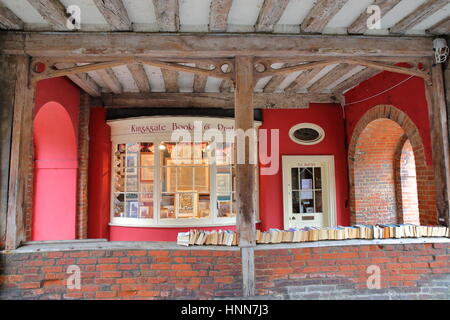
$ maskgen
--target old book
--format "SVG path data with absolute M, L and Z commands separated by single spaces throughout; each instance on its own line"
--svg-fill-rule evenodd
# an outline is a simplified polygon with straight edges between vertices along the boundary
M 177 236 L 177 244 L 180 245 L 185 246 L 189 246 L 190 236 L 190 232 L 179 232 Z

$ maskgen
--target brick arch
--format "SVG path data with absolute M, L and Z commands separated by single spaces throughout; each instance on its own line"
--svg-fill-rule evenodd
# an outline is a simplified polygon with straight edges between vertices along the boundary
M 402 111 L 390 105 L 379 105 L 370 109 L 363 115 L 354 128 L 349 146 L 348 157 L 350 188 L 350 220 L 352 224 L 357 223 L 355 177 L 355 164 L 357 160 L 357 147 L 362 133 L 373 121 L 383 119 L 388 119 L 393 121 L 403 129 L 405 138 L 410 141 L 414 154 L 415 161 L 418 192 L 418 201 L 420 220 L 421 224 L 437 224 L 436 197 L 434 178 L 432 167 L 427 165 L 423 143 L 418 128 L 410 118 Z

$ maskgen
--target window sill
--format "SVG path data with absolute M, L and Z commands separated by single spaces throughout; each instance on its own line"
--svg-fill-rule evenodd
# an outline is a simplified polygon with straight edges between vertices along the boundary
M 219 227 L 229 227 L 236 226 L 236 221 L 231 221 L 227 219 L 227 221 L 215 223 L 207 222 L 203 223 L 196 221 L 191 222 L 193 223 L 186 223 L 188 222 L 178 224 L 170 223 L 151 224 L 137 223 L 129 222 L 131 223 L 124 223 L 110 222 L 108 226 L 115 227 L 125 227 L 148 228 L 192 228 L 190 229 L 196 228 Z M 258 224 L 262 221 L 258 220 L 254 223 Z

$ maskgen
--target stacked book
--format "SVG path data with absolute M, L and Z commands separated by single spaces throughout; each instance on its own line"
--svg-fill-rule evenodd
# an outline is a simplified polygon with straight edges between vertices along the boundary
M 450 237 L 449 228 L 442 226 L 421 226 L 410 224 L 381 224 L 377 225 L 356 225 L 348 227 L 341 226 L 325 228 L 310 227 L 300 228 L 292 228 L 288 230 L 270 229 L 264 232 L 257 230 L 256 235 L 256 242 L 260 244 L 274 243 L 301 242 L 328 240 L 368 239 L 410 238 L 429 237 Z
M 201 230 L 191 230 L 188 232 L 184 232 L 178 233 L 177 240 L 177 244 L 185 246 L 196 245 L 205 245 L 228 246 L 235 246 L 238 244 L 238 240 L 237 233 L 231 230 L 215 230 L 211 231 Z

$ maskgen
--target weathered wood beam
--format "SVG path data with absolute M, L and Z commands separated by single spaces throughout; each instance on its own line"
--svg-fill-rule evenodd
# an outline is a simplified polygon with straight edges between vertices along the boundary
M 261 9 L 256 23 L 255 30 L 258 32 L 273 32 L 275 26 L 278 21 L 281 17 L 286 7 L 290 0 L 265 0 Z
M 308 89 L 308 91 L 313 93 L 316 92 L 322 92 L 329 86 L 338 80 L 353 69 L 355 66 L 344 63 L 340 64 L 334 68 L 329 72 L 317 81 L 311 85 Z
M 293 58 L 297 59 L 326 58 L 355 57 L 369 59 L 373 57 L 395 57 L 408 59 L 428 57 L 434 56 L 431 37 L 402 37 L 350 36 L 323 36 L 256 34 L 251 36 L 245 35 L 224 35 L 160 34 L 126 33 L 53 33 L 0 32 L 0 54 L 26 54 L 36 57 L 57 57 L 69 59 L 77 59 L 77 62 L 90 61 L 104 61 L 110 59 L 124 59 L 132 57 L 141 57 L 157 59 L 177 58 L 181 59 L 198 58 L 228 58 L 239 54 L 252 55 L 260 57 Z
M 383 71 L 387 71 L 397 73 L 415 76 L 423 78 L 427 80 L 430 78 L 430 74 L 426 71 L 418 70 L 414 68 L 408 68 L 387 64 L 386 63 L 370 61 L 358 59 L 343 59 L 342 62 L 349 64 L 355 65 L 359 65 L 364 66 Z
M 205 90 L 205 88 L 207 80 L 208 77 L 205 75 L 195 74 L 194 77 L 194 87 L 193 85 L 194 92 L 199 93 L 203 93 Z M 199 68 L 203 69 L 207 69 L 209 68 L 209 64 L 201 63 L 200 64 L 196 64 L 196 67 Z
M 103 70 L 98 70 L 96 71 L 97 73 L 106 85 L 112 92 L 116 94 L 120 94 L 123 92 L 123 88 L 120 82 L 117 78 L 112 69 L 101 69 Z
M 424 3 L 415 10 L 400 21 L 390 28 L 390 33 L 405 33 L 409 29 L 413 27 L 441 9 L 449 3 L 448 0 L 429 0 Z
M 8 201 L 7 221 L 7 225 L 5 246 L 6 250 L 12 250 L 17 248 L 20 244 L 26 240 L 25 215 L 27 208 L 25 191 L 27 188 L 29 170 L 33 167 L 31 163 L 32 159 L 31 153 L 33 148 L 33 121 L 35 89 L 34 85 L 29 83 L 30 58 L 24 56 L 17 57 L 17 76 L 15 89 L 14 108 L 12 131 L 12 140 L 10 162 Z
M 251 150 L 251 138 L 244 145 L 236 145 L 238 153 L 243 151 L 245 157 L 243 163 L 237 160 L 236 167 L 236 206 L 237 210 L 236 225 L 241 253 L 243 280 L 243 297 L 255 296 L 254 247 L 256 245 L 255 236 L 256 231 L 255 224 L 255 207 L 254 203 L 255 181 L 255 164 L 250 162 Z M 236 61 L 235 106 L 235 129 L 245 132 L 254 128 L 254 106 L 253 99 L 254 83 L 253 72 L 254 66 L 253 57 L 245 57 L 237 56 Z
M 375 69 L 369 68 L 365 68 L 342 82 L 332 89 L 333 92 L 340 93 L 344 93 L 348 90 L 356 86 L 379 73 L 380 73 L 380 71 Z
M 146 72 L 144 68 L 141 64 L 135 63 L 137 64 L 131 64 L 127 65 L 128 69 L 130 72 L 140 92 L 143 93 L 149 92 L 151 91 L 151 87 L 149 79 Z
M 233 73 L 224 73 L 217 69 L 211 70 L 204 69 L 196 67 L 193 67 L 176 63 L 159 61 L 155 60 L 144 60 L 143 58 L 142 63 L 163 69 L 182 72 L 186 72 L 203 75 L 226 79 L 231 79 L 234 75 Z M 232 63 L 229 60 L 228 63 Z
M 228 16 L 233 0 L 212 0 L 210 7 L 209 32 L 225 32 L 227 29 L 227 22 Z
M 106 107 L 111 108 L 156 108 L 160 107 L 167 108 L 188 108 L 192 107 L 201 108 L 211 108 L 234 109 L 234 93 L 163 93 L 153 92 L 148 94 L 132 93 L 124 93 L 119 95 L 111 94 L 102 94 L 100 102 Z M 254 106 L 258 109 L 287 108 L 307 108 L 309 103 L 329 103 L 336 102 L 336 97 L 331 94 L 287 93 L 282 94 L 274 93 L 254 93 Z
M 431 134 L 432 158 L 434 173 L 434 177 L 436 185 L 436 200 L 438 220 L 438 224 L 449 226 L 450 212 L 449 202 L 450 200 L 450 155 L 447 117 L 444 82 L 443 77 L 442 64 L 432 65 L 432 73 L 431 84 L 425 83 L 427 92 L 427 99 Z
M 178 86 L 178 80 L 179 74 L 178 72 L 173 70 L 161 69 L 164 81 L 166 92 L 173 93 L 174 93 L 178 92 L 179 87 Z
M 332 19 L 334 15 L 338 13 L 341 8 L 345 5 L 348 0 L 318 0 L 315 5 L 308 14 L 303 21 L 301 25 L 301 31 L 304 32 L 317 33 L 321 33 L 330 20 Z
M 128 31 L 132 29 L 131 22 L 126 9 L 124 5 L 122 0 L 94 0 L 94 2 L 100 12 L 111 27 L 115 31 Z
M 437 23 L 427 30 L 428 33 L 433 34 L 441 35 L 450 33 L 450 17 L 447 17 L 447 18 Z
M 45 20 L 51 25 L 54 30 L 65 31 L 70 31 L 67 27 L 67 21 L 68 15 L 67 17 L 66 9 L 62 3 L 58 0 L 27 0 L 38 12 L 42 17 Z
M 361 14 L 348 28 L 348 34 L 360 34 L 364 33 L 367 29 L 367 21 L 369 17 L 369 12 L 368 14 L 366 9 Z M 375 0 L 371 5 L 376 5 L 380 8 L 381 14 L 381 18 L 400 2 L 402 0 Z
M 0 28 L 2 29 L 15 30 L 20 30 L 24 28 L 24 24 L 22 20 L 17 17 L 11 10 L 2 4 L 0 4 Z
M 180 23 L 179 18 L 179 9 L 178 0 L 153 0 L 155 11 L 156 18 L 158 23 L 159 29 L 162 32 L 178 32 Z
M 77 204 L 76 227 L 76 239 L 87 239 L 88 223 L 88 182 L 89 160 L 89 130 L 90 108 L 90 96 L 82 93 L 80 101 L 78 124 L 78 160 L 77 183 Z
M 84 91 L 91 96 L 97 97 L 101 95 L 101 90 L 100 88 L 94 80 L 86 73 L 79 73 L 75 74 L 70 74 L 66 76 Z M 66 69 L 76 67 L 76 65 L 72 63 L 60 63 L 55 65 L 56 68 L 61 69 Z
M 298 77 L 290 84 L 283 90 L 286 92 L 296 92 L 300 89 L 302 88 L 320 72 L 323 68 L 321 67 L 315 67 L 317 68 L 307 70 L 298 75 Z
M 132 59 L 128 59 L 126 60 L 121 60 L 106 62 L 97 63 L 82 65 L 78 66 L 78 65 L 71 64 L 71 68 L 65 68 L 56 70 L 48 69 L 42 73 L 38 73 L 32 75 L 35 81 L 51 78 L 72 75 L 81 73 L 86 72 L 100 70 L 124 65 L 132 63 L 136 60 Z
M 232 80 L 228 80 L 226 79 L 224 80 L 223 80 L 220 86 L 220 88 L 219 90 L 221 93 L 230 92 L 233 86 L 233 84 Z

